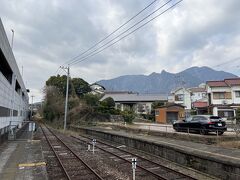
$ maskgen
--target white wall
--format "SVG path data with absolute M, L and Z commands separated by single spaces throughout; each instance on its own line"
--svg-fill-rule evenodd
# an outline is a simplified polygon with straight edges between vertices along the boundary
M 235 91 L 240 91 L 240 86 L 233 86 L 232 89 L 231 93 L 232 92 L 233 103 L 236 104 L 240 104 L 240 97 L 236 97 L 236 95 Z
M 231 99 L 213 99 L 213 92 L 232 92 L 230 87 L 211 87 L 213 88 L 208 88 L 208 92 L 211 93 L 211 100 L 212 104 L 223 104 L 223 101 L 227 103 L 225 104 L 232 104 L 233 102 L 233 100 Z
M 0 128 L 7 126 L 8 126 L 10 121 L 22 121 L 27 115 L 26 111 L 28 111 L 28 95 L 26 91 L 27 91 L 23 82 L 21 75 L 11 48 L 9 43 L 2 23 L 0 18 L 0 48 L 3 54 L 13 73 L 12 78 L 12 83 L 9 82 L 2 73 L 1 71 L 0 74 L 0 106 L 6 108 L 11 112 L 6 116 L 8 117 L 0 117 Z M 21 91 L 19 95 L 15 90 L 15 84 L 16 80 L 17 80 L 21 88 Z M 17 110 L 18 112 L 17 116 L 12 117 L 13 111 L 13 110 Z M 23 91 L 25 95 L 25 99 L 22 98 L 22 91 Z M 21 111 L 25 112 L 21 114 Z
M 15 90 L 15 83 L 12 83 L 12 85 L 8 82 L 1 72 L 0 73 L 0 106 L 7 108 L 12 110 L 13 109 L 18 111 L 18 115 L 13 117 L 12 115 L 12 111 L 9 117 L 0 117 L 0 128 L 2 128 L 9 125 L 10 121 L 21 121 L 27 118 L 28 104 L 27 99 L 24 100 L 22 97 L 22 94 L 19 95 Z M 23 112 L 21 115 L 21 111 Z
M 206 97 L 206 92 L 193 92 L 191 96 L 191 101 L 194 102 L 198 100 L 202 99 Z
M 174 92 L 175 96 L 178 95 L 184 94 L 183 95 L 183 101 L 176 101 L 174 96 L 174 100 L 174 101 L 176 104 L 180 104 L 186 107 L 184 108 L 187 109 L 191 109 L 191 96 L 190 92 L 186 89 L 184 88 L 182 88 L 180 89 L 176 91 L 175 90 L 175 94 Z

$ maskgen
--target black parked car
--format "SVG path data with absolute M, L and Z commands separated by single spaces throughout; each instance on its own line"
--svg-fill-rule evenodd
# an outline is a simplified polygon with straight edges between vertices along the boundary
M 179 120 L 174 122 L 173 124 L 173 128 L 177 131 L 196 131 L 201 133 L 199 134 L 206 134 L 209 132 L 215 132 L 219 134 L 217 135 L 222 135 L 227 129 L 225 121 L 223 121 L 221 117 L 209 115 L 196 115 L 184 120 Z

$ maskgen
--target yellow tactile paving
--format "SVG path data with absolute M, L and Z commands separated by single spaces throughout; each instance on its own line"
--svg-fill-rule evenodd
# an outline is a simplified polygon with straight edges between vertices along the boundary
M 17 165 L 20 167 L 28 167 L 41 166 L 46 166 L 46 162 L 38 162 L 36 163 L 25 163 Z

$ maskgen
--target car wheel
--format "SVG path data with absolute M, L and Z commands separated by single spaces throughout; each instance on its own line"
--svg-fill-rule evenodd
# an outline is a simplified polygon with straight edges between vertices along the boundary
M 175 130 L 177 132 L 179 132 L 180 131 L 178 127 L 176 127 Z
M 205 128 L 201 128 L 200 131 L 201 136 L 202 135 L 206 135 L 207 134 L 207 130 Z
M 225 132 L 223 131 L 217 131 L 217 133 L 216 131 L 217 135 L 221 135 Z

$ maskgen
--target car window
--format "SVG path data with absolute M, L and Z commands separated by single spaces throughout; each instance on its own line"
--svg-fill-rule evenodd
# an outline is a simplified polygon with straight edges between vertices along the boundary
M 190 122 L 192 119 L 192 117 L 190 116 L 185 119 L 186 122 Z
M 191 118 L 193 119 L 191 121 L 195 122 L 193 121 L 199 121 L 199 116 L 195 116 Z
M 200 121 L 207 121 L 209 119 L 207 117 L 201 116 L 199 118 Z
M 213 120 L 222 120 L 222 118 L 218 116 L 210 116 L 210 119 Z

